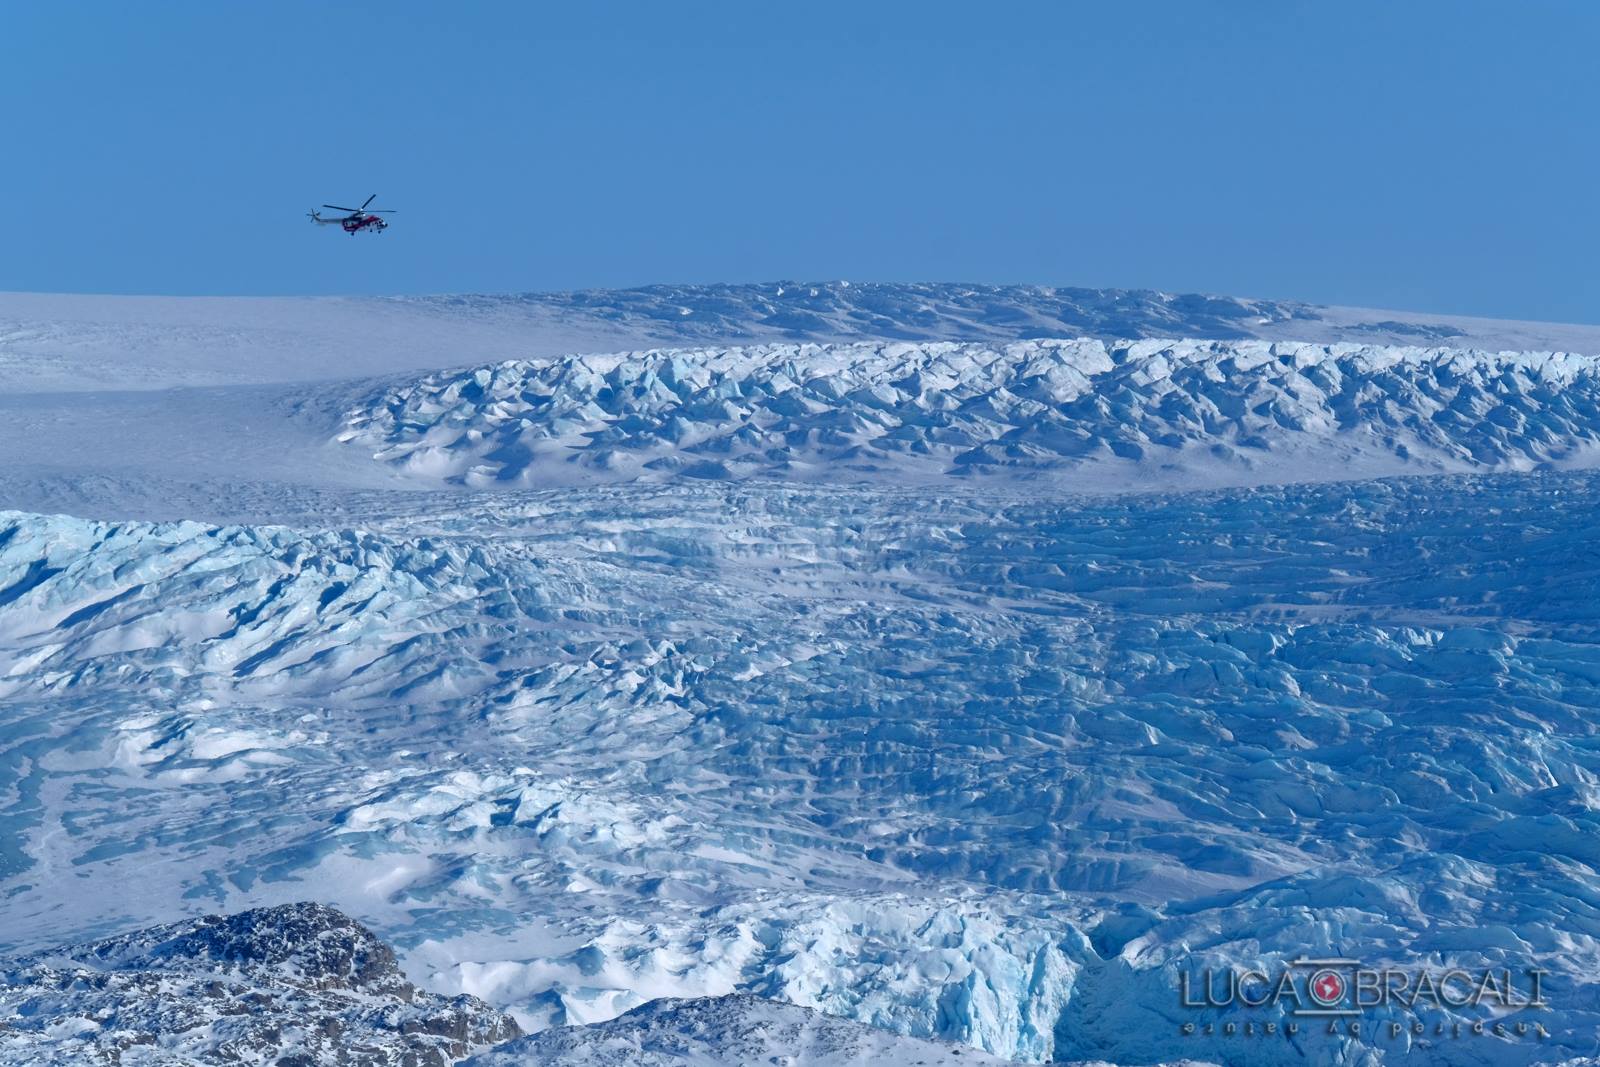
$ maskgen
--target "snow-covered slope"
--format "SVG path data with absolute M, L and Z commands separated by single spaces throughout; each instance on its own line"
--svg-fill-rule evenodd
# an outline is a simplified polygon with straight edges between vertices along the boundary
M 1132 470 L 1182 472 L 1198 482 L 1301 477 L 1334 462 L 1349 475 L 1397 472 L 1524 469 L 1593 461 L 1600 438 L 1600 358 L 1567 355 L 1502 355 L 1462 350 L 1244 343 L 1027 341 L 996 347 L 943 343 L 656 351 L 609 357 L 570 357 L 547 363 L 510 362 L 395 387 L 349 411 L 338 437 L 411 474 L 479 487 L 667 477 L 902 480 L 957 475 L 1053 473 L 1078 485 L 1108 473 L 1126 485 Z
M 1184 337 L 1456 346 L 1498 350 L 1554 350 L 1600 354 L 1600 327 L 1467 318 L 1143 290 L 921 283 L 778 283 L 725 285 L 660 285 L 631 289 L 509 295 L 372 298 L 122 297 L 0 293 L 0 382 L 26 392 L 154 389 L 327 380 L 576 353 L 765 342 L 891 340 L 1004 342 L 1022 339 L 1071 337 L 1118 338 Z
M 358 1067 L 443 1067 L 478 1049 L 517 1037 L 516 1022 L 472 997 L 443 998 L 418 990 L 401 975 L 393 951 L 349 917 L 317 904 L 299 904 L 175 923 L 84 945 L 62 947 L 21 959 L 0 960 L 0 1063 L 284 1065 L 346 1064 Z

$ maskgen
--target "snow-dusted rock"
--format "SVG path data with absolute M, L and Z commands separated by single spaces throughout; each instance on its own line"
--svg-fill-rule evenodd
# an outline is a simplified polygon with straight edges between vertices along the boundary
M 60 948 L 0 963 L 0 1064 L 274 1064 L 284 1067 L 342 1064 L 358 1067 L 444 1067 L 477 1049 L 518 1036 L 516 1022 L 472 996 L 441 997 L 418 990 L 401 973 L 393 952 L 360 924 L 323 905 L 297 904 L 174 923 L 88 944 Z

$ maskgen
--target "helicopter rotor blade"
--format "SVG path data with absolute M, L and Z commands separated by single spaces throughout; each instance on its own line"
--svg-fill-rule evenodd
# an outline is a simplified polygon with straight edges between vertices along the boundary
M 323 204 L 322 207 L 335 210 L 353 213 L 359 210 L 341 206 L 328 204 Z
M 368 197 L 359 210 L 366 210 L 367 207 L 376 196 L 375 193 Z

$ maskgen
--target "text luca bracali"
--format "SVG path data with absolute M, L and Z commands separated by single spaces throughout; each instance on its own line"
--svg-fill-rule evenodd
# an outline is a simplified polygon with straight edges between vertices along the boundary
M 1274 970 L 1207 968 L 1197 974 L 1179 972 L 1179 991 L 1182 1008 L 1230 1012 L 1257 1010 L 1268 1018 L 1219 1021 L 1184 1021 L 1180 1028 L 1183 1036 L 1291 1036 L 1313 1032 L 1359 1037 L 1364 1033 L 1392 1038 L 1491 1036 L 1507 1039 L 1543 1039 L 1550 1035 L 1541 1019 L 1522 1017 L 1507 1022 L 1506 1014 L 1550 1010 L 1541 985 L 1547 972 L 1539 969 L 1363 967 L 1358 960 L 1347 958 L 1297 958 Z M 1408 1021 L 1396 1021 L 1397 1009 L 1412 1016 Z M 1385 1016 L 1376 1022 L 1363 1019 L 1369 1012 Z

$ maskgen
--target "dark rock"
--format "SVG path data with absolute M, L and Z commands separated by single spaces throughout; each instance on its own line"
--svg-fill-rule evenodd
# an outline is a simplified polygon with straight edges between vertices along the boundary
M 329 907 L 307 903 L 200 918 L 0 963 L 0 1064 L 72 1063 L 117 1064 L 134 1045 L 160 1045 L 166 1062 L 204 1064 L 272 1063 L 285 1067 L 337 1064 L 343 1067 L 445 1067 L 471 1052 L 520 1035 L 516 1021 L 470 995 L 447 998 L 421 991 L 404 978 L 393 951 L 362 925 Z

